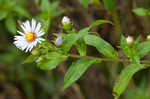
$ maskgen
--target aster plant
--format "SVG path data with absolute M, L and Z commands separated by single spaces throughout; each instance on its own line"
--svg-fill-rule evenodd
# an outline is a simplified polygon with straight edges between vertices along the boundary
M 23 31 L 17 31 L 20 35 L 14 37 L 14 43 L 16 47 L 23 51 L 27 52 L 31 52 L 31 54 L 23 63 L 36 62 L 37 66 L 41 69 L 46 70 L 51 70 L 55 68 L 60 64 L 65 61 L 69 58 L 74 58 L 77 60 L 76 61 L 72 63 L 64 77 L 64 82 L 62 85 L 62 90 L 64 90 L 70 86 L 73 83 L 78 80 L 91 65 L 95 65 L 96 64 L 100 65 L 102 61 L 120 62 L 124 63 L 125 61 L 128 65 L 121 72 L 119 80 L 117 80 L 114 86 L 113 90 L 113 94 L 115 98 L 119 98 L 126 88 L 130 80 L 135 73 L 143 69 L 144 69 L 148 68 L 150 63 L 149 61 L 141 60 L 150 50 L 150 41 L 148 40 L 143 42 L 140 42 L 140 37 L 134 40 L 131 36 L 125 37 L 121 35 L 120 45 L 118 48 L 126 55 L 126 59 L 120 59 L 118 55 L 117 49 L 113 47 L 110 43 L 104 40 L 100 37 L 98 33 L 92 32 L 91 31 L 92 28 L 99 25 L 104 24 L 109 24 L 113 25 L 113 23 L 107 20 L 96 20 L 93 24 L 78 31 L 77 30 L 73 28 L 72 23 L 68 16 L 66 16 L 62 18 L 61 25 L 65 32 L 66 33 L 53 33 L 56 37 L 53 43 L 46 39 L 46 36 L 42 37 L 45 33 L 46 34 L 40 22 L 36 22 L 33 18 L 31 22 L 27 21 L 20 24 L 21 27 Z M 101 55 L 101 57 L 99 56 L 88 56 L 87 53 L 87 45 L 95 47 L 97 50 Z M 74 46 L 78 52 L 78 54 L 75 54 L 71 53 L 71 48 Z M 149 35 L 148 38 L 149 39 Z

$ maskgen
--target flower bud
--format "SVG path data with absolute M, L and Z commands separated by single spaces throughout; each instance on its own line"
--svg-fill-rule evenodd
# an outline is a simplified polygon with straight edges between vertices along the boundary
M 71 23 L 69 18 L 66 16 L 64 16 L 62 20 L 62 24 L 64 25 L 69 24 Z
M 127 44 L 132 44 L 133 42 L 133 37 L 132 36 L 128 36 L 126 39 Z
M 38 51 L 36 50 L 34 50 L 30 53 L 33 55 L 37 55 L 38 53 Z
M 147 38 L 147 40 L 150 40 L 150 35 L 148 35 Z
M 55 45 L 61 45 L 62 43 L 62 37 L 60 36 L 58 36 L 55 41 Z
M 40 57 L 36 60 L 36 62 L 40 62 L 44 59 L 41 57 Z

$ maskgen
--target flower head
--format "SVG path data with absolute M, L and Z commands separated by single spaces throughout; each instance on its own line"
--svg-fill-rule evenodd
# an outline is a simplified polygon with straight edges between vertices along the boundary
M 62 23 L 63 25 L 70 24 L 70 19 L 66 16 L 64 16 L 62 20 Z
M 133 37 L 132 36 L 128 36 L 126 39 L 127 44 L 129 44 L 133 43 Z
M 16 46 L 18 48 L 23 51 L 24 49 L 25 51 L 26 52 L 31 51 L 34 46 L 36 46 L 37 43 L 42 43 L 40 42 L 44 41 L 44 39 L 40 37 L 42 36 L 46 33 L 42 30 L 41 29 L 41 25 L 40 21 L 37 25 L 36 22 L 33 18 L 31 24 L 30 23 L 28 20 L 25 22 L 24 22 L 20 25 L 23 31 L 24 32 L 16 31 L 21 35 L 14 36 L 14 41 L 15 39 L 14 43 Z

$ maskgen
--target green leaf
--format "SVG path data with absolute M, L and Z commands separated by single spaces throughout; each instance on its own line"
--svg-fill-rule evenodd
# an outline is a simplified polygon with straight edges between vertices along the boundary
M 101 6 L 102 5 L 101 1 L 97 0 L 91 0 L 92 3 L 98 6 Z
M 103 24 L 106 23 L 114 24 L 113 23 L 107 20 L 96 20 L 95 22 L 90 25 L 90 28 Z
M 2 20 L 7 17 L 8 13 L 7 11 L 0 10 L 0 20 Z
M 76 43 L 77 41 L 78 40 L 83 37 L 89 33 L 88 30 L 89 32 L 89 27 L 85 28 L 79 31 L 78 33 L 74 34 L 69 34 L 64 37 L 63 42 L 63 46 L 62 44 L 64 52 L 68 52 L 72 46 L 72 45 Z
M 31 55 L 27 57 L 23 63 L 23 64 L 28 63 L 34 62 L 37 58 L 38 59 L 39 56 L 37 55 Z
M 79 0 L 79 2 L 84 8 L 88 8 L 88 6 L 90 2 L 90 0 Z
M 75 44 L 78 51 L 81 56 L 85 56 L 86 54 L 86 45 L 83 39 L 79 39 L 76 44 Z
M 150 53 L 150 41 L 147 41 L 143 42 L 139 44 L 138 43 L 137 50 L 138 53 L 137 53 L 140 57 L 141 58 L 145 56 L 149 51 Z
M 16 22 L 14 18 L 10 16 L 11 17 L 7 17 L 5 23 L 6 26 L 10 33 L 11 32 L 12 34 L 16 34 L 17 29 L 16 26 Z
M 65 60 L 66 60 L 67 56 L 64 55 L 60 53 L 56 52 L 51 52 L 46 55 L 47 56 L 42 57 L 42 60 L 41 61 L 37 63 L 37 66 L 41 69 L 46 70 L 50 70 L 56 68 L 57 65 L 60 64 Z
M 23 8 L 19 6 L 15 6 L 13 10 L 18 14 L 22 16 L 28 17 L 29 19 L 30 15 L 28 12 L 29 11 L 27 11 Z
M 115 9 L 115 0 L 103 0 L 105 6 L 108 10 L 109 12 L 113 13 Z
M 150 14 L 150 10 L 142 8 L 136 8 L 132 10 L 134 13 L 140 16 L 149 16 Z
M 50 7 L 50 3 L 49 0 L 42 0 L 41 3 L 41 10 L 44 11 L 49 11 Z
M 135 73 L 143 69 L 144 69 L 148 68 L 144 65 L 140 64 L 131 64 L 129 65 L 123 69 L 122 73 L 120 74 L 120 78 L 115 84 L 113 89 L 114 95 L 116 98 L 119 98 L 122 93 L 123 93 L 127 86 L 130 80 Z
M 78 80 L 88 68 L 90 65 L 96 62 L 96 59 L 83 58 L 73 63 L 70 67 L 65 76 L 63 85 L 62 86 L 62 90 L 64 90 L 68 87 L 74 82 Z
M 104 55 L 104 56 L 112 58 L 117 58 L 118 56 L 118 54 L 117 53 L 111 45 L 99 37 L 92 35 L 88 35 L 84 37 L 85 43 L 92 46 L 96 47 L 98 51 Z

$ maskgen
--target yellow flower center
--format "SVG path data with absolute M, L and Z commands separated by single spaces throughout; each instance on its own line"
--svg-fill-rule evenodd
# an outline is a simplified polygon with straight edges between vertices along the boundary
M 36 37 L 35 33 L 31 32 L 27 32 L 29 33 L 26 33 L 26 37 L 25 37 L 28 43 L 29 42 L 33 42 L 36 38 Z

